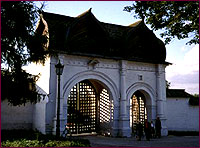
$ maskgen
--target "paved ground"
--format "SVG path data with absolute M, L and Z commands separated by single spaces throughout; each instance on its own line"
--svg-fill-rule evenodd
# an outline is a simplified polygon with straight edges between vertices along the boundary
M 146 139 L 142 139 L 142 141 L 137 141 L 136 138 L 132 137 L 133 138 L 119 138 L 105 137 L 97 135 L 95 137 L 95 135 L 93 136 L 85 136 L 82 138 L 87 139 L 90 141 L 92 147 L 199 147 L 199 136 L 172 136 L 162 137 L 159 139 L 152 139 L 149 141 L 144 140 Z

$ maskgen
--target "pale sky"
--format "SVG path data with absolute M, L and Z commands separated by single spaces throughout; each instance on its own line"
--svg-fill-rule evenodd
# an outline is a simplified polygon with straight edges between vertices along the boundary
M 199 93 L 199 45 L 184 45 L 189 39 L 181 40 L 174 39 L 169 45 L 166 45 L 167 52 L 167 56 L 166 61 L 174 64 L 173 65 L 166 67 L 166 80 L 172 83 L 170 88 L 181 89 L 185 89 L 187 92 L 192 94 Z M 49 12 L 68 16 L 75 17 L 84 12 L 90 8 L 92 8 L 92 12 L 99 21 L 109 23 L 121 25 L 126 26 L 131 24 L 137 21 L 137 20 L 133 18 L 133 12 L 129 13 L 123 10 L 125 6 L 130 6 L 134 2 L 128 1 L 46 1 L 46 6 L 44 9 L 45 12 Z M 158 38 L 163 39 L 159 35 L 160 30 L 156 32 L 154 32 Z

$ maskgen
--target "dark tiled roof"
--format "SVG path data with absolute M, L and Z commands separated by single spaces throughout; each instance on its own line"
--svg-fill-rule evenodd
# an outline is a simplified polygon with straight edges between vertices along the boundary
M 199 105 L 199 97 L 196 97 L 184 91 L 186 90 L 182 89 L 166 89 L 166 94 L 167 98 L 189 98 L 189 104 L 195 106 Z
M 185 93 L 185 89 L 166 89 L 166 96 L 169 97 L 179 97 L 180 99 L 180 97 L 184 98 L 188 98 L 192 96 L 186 92 Z
M 159 39 L 155 35 L 144 23 L 143 21 L 137 22 L 129 26 L 124 26 L 106 23 L 101 22 L 97 20 L 95 16 L 92 13 L 90 8 L 89 10 L 80 15 L 76 17 L 71 17 L 55 14 L 43 12 L 43 17 L 46 21 L 48 25 L 50 38 L 49 44 L 49 48 L 55 51 L 73 55 L 81 55 L 115 59 L 123 59 L 127 60 L 144 62 L 157 63 L 165 63 L 166 53 L 166 49 L 164 43 Z

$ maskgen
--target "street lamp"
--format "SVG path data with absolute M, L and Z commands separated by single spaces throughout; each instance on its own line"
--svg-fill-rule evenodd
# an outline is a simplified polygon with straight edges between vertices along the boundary
M 61 76 L 63 72 L 64 64 L 63 66 L 60 62 L 60 59 L 58 63 L 58 64 L 55 65 L 56 71 L 56 73 L 58 77 L 58 94 L 57 109 L 57 115 L 56 130 L 56 137 L 60 137 L 60 76 Z

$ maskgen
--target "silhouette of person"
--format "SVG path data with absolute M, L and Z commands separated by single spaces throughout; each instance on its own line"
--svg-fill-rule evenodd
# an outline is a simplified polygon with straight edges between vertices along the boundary
M 138 141 L 141 141 L 141 138 L 143 134 L 143 126 L 140 121 L 137 125 L 137 129 Z
M 146 139 L 148 141 L 150 141 L 151 133 L 151 126 L 150 122 L 149 122 L 146 120 L 145 119 L 144 128 Z
M 156 137 L 161 138 L 161 130 L 162 126 L 161 128 L 161 122 L 159 117 L 158 116 L 155 123 L 156 133 Z

